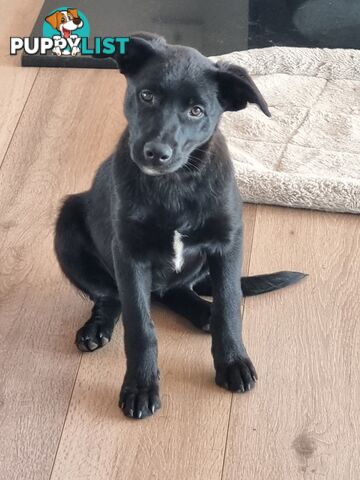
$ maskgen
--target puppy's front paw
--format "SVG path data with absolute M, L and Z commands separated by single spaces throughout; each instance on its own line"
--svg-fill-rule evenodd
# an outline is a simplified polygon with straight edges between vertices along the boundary
M 125 379 L 120 393 L 119 406 L 127 417 L 138 419 L 142 419 L 152 415 L 161 407 L 159 392 L 159 383 L 157 378 L 145 385 L 135 380 L 129 380 Z
M 248 357 L 241 357 L 236 360 L 228 364 L 221 365 L 216 367 L 216 378 L 215 380 L 218 385 L 231 391 L 243 393 L 253 388 L 257 379 L 257 373 L 251 361 Z
M 71 56 L 76 56 L 79 52 L 80 54 L 80 48 L 76 47 L 73 47 L 71 51 Z

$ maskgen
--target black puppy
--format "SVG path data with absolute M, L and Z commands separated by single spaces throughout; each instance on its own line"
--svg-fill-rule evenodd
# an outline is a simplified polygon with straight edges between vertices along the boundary
M 222 112 L 244 109 L 248 102 L 257 104 L 266 115 L 270 116 L 266 102 L 245 70 L 229 64 L 215 64 L 192 48 L 165 44 L 165 39 L 149 34 L 136 34 L 130 38 L 126 55 L 116 57 L 120 71 L 127 77 L 125 108 L 128 125 L 113 155 L 102 164 L 89 191 L 71 196 L 65 201 L 57 221 L 55 247 L 61 268 L 70 281 L 94 302 L 91 318 L 77 333 L 76 343 L 80 350 L 93 351 L 109 342 L 114 326 L 122 310 L 127 369 L 120 395 L 120 405 L 128 417 L 144 418 L 160 407 L 156 335 L 150 315 L 151 295 L 205 331 L 210 330 L 217 384 L 234 392 L 243 392 L 253 387 L 257 374 L 242 342 L 240 312 L 241 294 L 252 295 L 283 287 L 300 279 L 303 275 L 294 271 L 241 279 L 242 231 L 242 212 L 241 201 L 227 147 L 218 125 Z M 203 300 L 199 295 L 213 295 L 213 303 Z

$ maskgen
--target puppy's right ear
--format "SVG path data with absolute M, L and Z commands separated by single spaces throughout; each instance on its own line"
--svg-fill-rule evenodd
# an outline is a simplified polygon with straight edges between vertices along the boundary
M 131 36 L 125 47 L 125 53 L 120 55 L 119 51 L 112 55 L 98 54 L 93 55 L 94 58 L 112 58 L 117 64 L 121 73 L 126 76 L 130 76 L 137 73 L 145 64 L 149 60 L 157 54 L 154 43 L 138 36 Z
M 248 103 L 255 103 L 267 117 L 272 117 L 266 102 L 262 95 L 246 70 L 240 66 L 224 62 L 219 62 L 216 64 L 217 70 L 215 75 L 218 85 L 218 93 L 219 99 L 225 111 L 237 111 L 245 108 Z

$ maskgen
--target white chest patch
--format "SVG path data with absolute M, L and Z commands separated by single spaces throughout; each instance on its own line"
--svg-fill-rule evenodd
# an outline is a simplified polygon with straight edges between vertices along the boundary
M 174 269 L 177 273 L 181 271 L 184 261 L 184 245 L 182 241 L 182 236 L 179 232 L 175 230 L 174 232 L 173 245 L 174 254 L 173 263 Z

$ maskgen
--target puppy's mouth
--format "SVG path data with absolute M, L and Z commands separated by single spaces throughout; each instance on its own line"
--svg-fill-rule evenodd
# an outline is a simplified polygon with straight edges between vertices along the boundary
M 70 37 L 71 33 L 71 30 L 69 30 L 63 27 L 62 30 L 64 38 L 66 38 L 66 39 Z
M 141 171 L 147 175 L 152 176 L 160 176 L 174 173 L 179 170 L 180 166 L 176 164 L 171 165 L 173 166 L 164 167 L 160 167 L 147 165 L 139 164 L 135 162 Z
M 146 174 L 146 175 L 153 176 L 159 176 L 167 173 L 168 172 L 163 172 L 158 170 L 154 168 L 143 166 L 140 167 L 140 168 L 142 172 Z
M 187 162 L 182 159 L 171 163 L 171 165 L 163 166 L 145 165 L 141 162 L 138 162 L 132 158 L 134 162 L 143 173 L 150 176 L 159 176 L 173 174 L 177 172 L 181 172 L 183 171 L 186 173 L 192 173 L 193 169 Z M 198 168 L 195 169 L 198 170 Z

